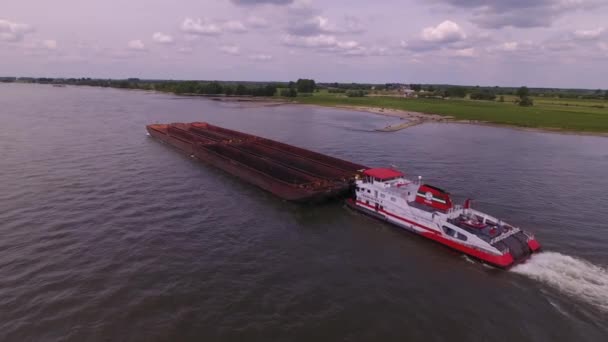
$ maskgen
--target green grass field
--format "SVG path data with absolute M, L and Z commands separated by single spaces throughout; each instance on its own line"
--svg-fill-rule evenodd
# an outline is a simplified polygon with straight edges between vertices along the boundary
M 456 119 L 484 121 L 490 123 L 525 127 L 582 132 L 589 132 L 604 133 L 608 132 L 608 101 L 600 100 L 566 99 L 534 97 L 534 107 L 521 107 L 513 102 L 515 97 L 505 95 L 505 102 L 479 101 L 460 99 L 445 100 L 439 99 L 409 99 L 405 98 L 372 96 L 347 98 L 342 94 L 332 94 L 325 91 L 315 92 L 312 96 L 295 98 L 298 103 L 328 106 L 357 106 L 376 107 L 396 109 L 451 116 Z

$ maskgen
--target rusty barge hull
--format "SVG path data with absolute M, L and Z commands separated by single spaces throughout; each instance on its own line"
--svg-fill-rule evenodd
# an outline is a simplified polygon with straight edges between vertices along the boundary
M 283 199 L 301 202 L 317 202 L 348 195 L 354 181 L 361 171 L 368 167 L 269 139 L 201 122 L 187 123 L 153 124 L 145 127 L 151 136 L 168 144 L 189 155 L 229 173 L 243 180 L 270 192 Z

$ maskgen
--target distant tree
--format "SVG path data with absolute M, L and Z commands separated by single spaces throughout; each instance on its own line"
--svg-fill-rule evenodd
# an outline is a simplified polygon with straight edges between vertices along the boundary
M 517 90 L 516 95 L 522 99 L 529 96 L 529 90 L 526 86 L 522 86 Z
M 529 90 L 527 87 L 523 86 L 517 90 L 517 95 L 520 99 L 519 100 L 519 105 L 522 106 L 533 106 L 533 101 L 529 96 Z
M 296 83 L 297 90 L 298 92 L 307 93 L 312 93 L 316 87 L 316 84 L 314 80 L 310 79 L 298 79 Z
M 295 97 L 299 94 L 297 94 L 297 90 L 293 87 L 292 88 L 282 89 L 280 92 L 280 96 L 285 97 Z
M 247 89 L 244 85 L 240 84 L 238 84 L 235 90 L 235 92 L 234 94 L 239 96 L 246 95 L 247 95 Z
M 602 91 L 601 89 L 597 89 L 595 92 L 595 95 L 601 95 Z
M 432 86 L 428 86 L 427 89 L 429 92 L 434 92 L 435 90 L 434 86 L 430 85 Z
M 367 92 L 363 90 L 349 90 L 346 92 L 346 96 L 349 97 L 363 97 L 367 95 Z
M 491 91 L 487 89 L 483 89 L 485 90 L 476 90 L 472 93 L 470 95 L 470 99 L 475 100 L 481 100 L 494 101 L 496 98 L 496 94 Z
M 466 97 L 467 93 L 467 89 L 464 87 L 451 87 L 444 90 L 444 96 L 447 97 L 455 97 L 462 98 Z
M 608 100 L 608 90 L 606 90 L 604 96 L 605 99 Z
M 521 98 L 519 102 L 519 105 L 522 106 L 533 106 L 533 101 L 530 97 L 526 96 L 522 98 Z
M 419 84 L 410 84 L 410 88 L 415 91 L 418 92 L 422 90 L 422 86 Z

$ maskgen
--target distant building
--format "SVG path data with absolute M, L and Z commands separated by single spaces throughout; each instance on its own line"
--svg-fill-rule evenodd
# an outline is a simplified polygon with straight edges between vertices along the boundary
M 401 91 L 400 89 L 400 94 L 401 94 L 405 97 L 411 97 L 409 98 L 417 97 L 416 92 L 414 90 L 410 89 L 402 89 Z

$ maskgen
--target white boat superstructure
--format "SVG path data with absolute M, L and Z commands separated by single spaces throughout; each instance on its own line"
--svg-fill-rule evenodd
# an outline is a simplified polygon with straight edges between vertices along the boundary
M 524 260 L 532 253 L 539 250 L 540 246 L 533 235 L 510 225 L 490 215 L 471 208 L 469 199 L 462 205 L 453 205 L 449 193 L 439 188 L 423 183 L 420 178 L 416 181 L 408 180 L 404 174 L 394 169 L 375 168 L 363 171 L 363 177 L 357 180 L 355 185 L 354 198 L 348 200 L 349 205 L 368 214 L 436 241 L 498 267 L 508 267 L 517 262 Z

